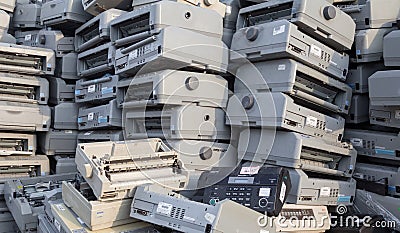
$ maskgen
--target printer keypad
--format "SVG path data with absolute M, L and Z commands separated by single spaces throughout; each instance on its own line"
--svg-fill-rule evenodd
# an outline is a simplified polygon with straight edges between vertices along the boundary
M 226 198 L 230 200 L 234 201 L 246 206 L 250 206 L 251 204 L 251 199 L 253 188 L 249 187 L 227 187 L 226 190 Z

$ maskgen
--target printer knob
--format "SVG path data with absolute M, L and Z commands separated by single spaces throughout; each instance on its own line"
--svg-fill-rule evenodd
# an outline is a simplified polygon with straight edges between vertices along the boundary
M 251 109 L 253 107 L 254 103 L 254 97 L 252 95 L 248 95 L 242 98 L 242 106 L 246 109 Z
M 334 6 L 328 6 L 324 8 L 323 13 L 325 19 L 328 20 L 334 19 L 336 16 L 336 10 Z
M 209 147 L 202 147 L 199 152 L 199 155 L 202 160 L 207 160 L 211 158 L 212 156 L 212 149 Z
M 204 0 L 204 4 L 207 6 L 210 6 L 215 4 L 219 1 L 217 0 Z
M 199 86 L 199 81 L 197 77 L 191 76 L 192 77 L 188 77 L 185 81 L 185 84 L 186 88 L 190 90 L 194 90 L 198 88 Z
M 246 32 L 246 36 L 247 40 L 252 41 L 256 40 L 259 34 L 259 29 L 255 27 L 252 27 L 248 28 Z

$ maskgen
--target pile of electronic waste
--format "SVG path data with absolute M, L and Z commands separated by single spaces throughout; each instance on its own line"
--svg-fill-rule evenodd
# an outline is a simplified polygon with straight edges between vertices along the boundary
M 250 233 L 297 232 L 390 232 L 400 229 L 400 160 L 400 80 L 400 48 L 397 44 L 399 37 L 400 0 L 341 0 L 14 0 L 1 0 L 0 5 L 0 159 L 0 232 L 76 233 L 81 232 L 147 232 L 246 232 Z M 382 228 L 334 225 L 331 216 L 370 216 L 372 221 L 389 221 L 395 224 Z

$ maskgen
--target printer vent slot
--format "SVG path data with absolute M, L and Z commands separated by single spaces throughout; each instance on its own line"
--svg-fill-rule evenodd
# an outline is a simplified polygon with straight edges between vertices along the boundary
M 150 13 L 146 13 L 135 18 L 133 18 L 124 22 L 117 26 L 119 30 L 119 39 L 127 37 L 144 32 L 150 30 Z
M 292 2 L 281 4 L 277 4 L 276 6 L 270 7 L 255 11 L 247 13 L 245 16 L 246 20 L 244 27 L 247 27 L 269 22 L 274 21 L 278 19 L 291 19 L 292 15 L 293 1 L 290 1 Z
M 182 220 L 185 214 L 185 209 L 180 208 L 176 207 L 173 207 L 171 212 L 170 217 Z

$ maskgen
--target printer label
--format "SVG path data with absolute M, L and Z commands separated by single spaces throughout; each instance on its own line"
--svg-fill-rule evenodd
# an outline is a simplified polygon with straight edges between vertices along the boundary
M 95 85 L 90 85 L 88 88 L 88 93 L 96 92 L 95 91 Z
M 308 116 L 306 118 L 306 125 L 316 128 L 317 127 L 318 119 L 316 117 Z
M 322 187 L 320 190 L 320 197 L 329 197 L 330 195 L 331 188 L 329 187 Z
M 313 45 L 311 45 L 310 49 L 310 53 L 315 56 L 320 58 L 322 55 L 322 49 L 320 47 Z
M 108 94 L 113 92 L 113 88 L 111 87 L 107 88 L 109 87 L 103 87 L 102 90 L 102 94 Z
M 92 121 L 94 118 L 94 113 L 92 112 L 88 114 L 88 121 Z
M 104 216 L 104 212 L 103 211 L 100 211 L 96 212 L 97 217 L 99 217 L 99 218 Z
M 375 153 L 379 155 L 384 155 L 395 156 L 396 154 L 394 150 L 380 149 L 375 149 Z
M 210 213 L 206 213 L 205 216 L 204 216 L 207 221 L 212 224 L 214 221 L 216 216 Z
M 166 215 L 170 215 L 173 207 L 172 204 L 161 202 L 159 202 L 159 203 L 156 210 L 157 213 Z
M 396 110 L 395 113 L 395 119 L 400 119 L 400 110 Z
M 279 199 L 283 204 L 284 200 L 286 191 L 286 184 L 284 183 L 283 182 L 281 187 Z
M 98 123 L 106 123 L 108 121 L 106 116 L 99 116 L 98 119 Z
M 257 166 L 253 167 L 242 167 L 240 173 L 242 175 L 252 175 L 257 174 L 260 168 L 260 166 Z
M 26 37 L 25 38 L 24 37 L 25 41 L 30 41 L 32 39 L 32 35 L 30 34 L 24 36 Z
M 281 71 L 286 69 L 286 65 L 284 64 L 280 64 L 278 67 L 278 71 Z
M 273 36 L 280 34 L 284 32 L 285 32 L 285 25 L 280 25 L 282 26 L 275 27 L 273 30 Z
M 128 61 L 129 60 L 136 59 L 138 56 L 138 50 L 137 49 L 129 53 Z
M 337 201 L 338 202 L 350 202 L 351 198 L 350 196 L 339 195 Z
M 357 138 L 350 138 L 350 142 L 352 143 L 354 147 L 362 147 L 363 145 L 363 139 Z

